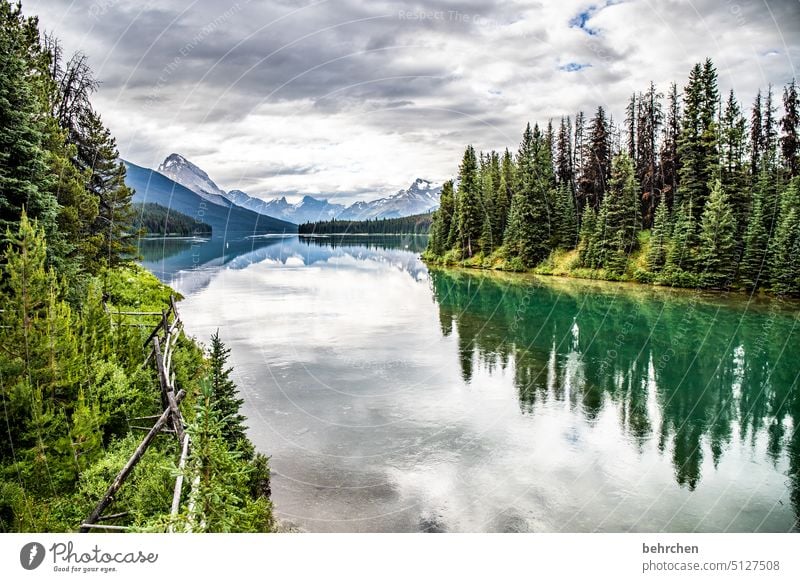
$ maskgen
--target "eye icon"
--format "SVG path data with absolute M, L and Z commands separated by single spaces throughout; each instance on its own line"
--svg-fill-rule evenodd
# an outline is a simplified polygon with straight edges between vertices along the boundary
M 45 557 L 45 550 L 43 545 L 37 542 L 30 542 L 23 546 L 20 552 L 20 562 L 23 568 L 27 570 L 33 570 L 40 566 Z

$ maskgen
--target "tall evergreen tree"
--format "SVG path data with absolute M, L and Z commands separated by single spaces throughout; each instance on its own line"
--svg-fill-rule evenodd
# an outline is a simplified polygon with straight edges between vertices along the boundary
M 782 134 L 780 139 L 781 149 L 787 177 L 790 179 L 800 175 L 800 100 L 795 79 L 790 82 L 785 88 L 783 93 L 784 115 L 781 120 L 781 126 Z
M 689 81 L 685 89 L 682 129 L 679 141 L 679 151 L 681 159 L 679 199 L 677 203 L 682 204 L 684 200 L 690 200 L 697 219 L 703 210 L 709 195 L 709 186 L 718 169 L 718 156 L 716 116 L 718 97 L 716 70 L 710 60 L 706 60 L 704 64 L 696 64 L 689 76 Z
M 660 161 L 662 193 L 662 197 L 670 210 L 673 206 L 673 201 L 678 185 L 680 169 L 678 146 L 681 131 L 680 120 L 681 115 L 680 108 L 680 96 L 677 90 L 677 85 L 673 82 L 668 96 L 666 120 L 664 127 Z
M 771 242 L 770 261 L 771 285 L 773 291 L 780 294 L 800 295 L 800 178 L 794 178 L 783 193 L 781 197 L 781 212 L 780 221 L 777 227 L 775 236 Z
M 661 196 L 662 187 L 658 165 L 658 137 L 664 120 L 664 116 L 661 101 L 663 95 L 657 91 L 653 82 L 651 82 L 646 93 L 640 96 L 637 126 L 637 144 L 634 161 L 636 178 L 641 187 L 642 215 L 644 227 L 649 228 L 652 224 L 655 208 Z
M 763 286 L 764 280 L 763 274 L 766 270 L 766 263 L 768 243 L 768 237 L 763 227 L 761 198 L 755 198 L 753 204 L 745 235 L 744 252 L 739 272 L 740 282 L 748 289 L 755 289 L 759 286 Z
M 582 196 L 586 203 L 597 209 L 605 194 L 610 179 L 612 150 L 610 124 L 606 117 L 604 108 L 600 106 L 590 124 L 589 131 L 589 137 L 583 157 L 583 165 L 580 172 L 581 176 L 580 188 Z
M 666 202 L 662 201 L 656 209 L 653 227 L 651 231 L 650 242 L 647 257 L 647 265 L 649 270 L 656 273 L 660 272 L 663 268 L 665 264 L 670 232 L 669 215 Z
M 706 286 L 717 288 L 730 286 L 738 262 L 736 254 L 736 238 L 737 228 L 735 218 L 728 200 L 719 180 L 716 180 L 704 211 L 701 223 L 699 256 L 702 280 Z
M 737 239 L 743 235 L 750 202 L 746 155 L 746 123 L 733 91 L 731 90 L 723 110 L 720 123 L 720 152 L 722 161 L 720 174 L 721 186 L 729 201 L 738 225 Z
M 435 211 L 430 233 L 428 245 L 428 251 L 436 256 L 443 256 L 452 246 L 449 237 L 454 212 L 453 185 L 450 179 L 443 184 L 440 200 L 439 208 Z
M 4 234 L 9 227 L 15 230 L 24 208 L 31 219 L 36 219 L 50 238 L 56 238 L 58 205 L 53 189 L 53 180 L 49 171 L 46 149 L 46 105 L 43 100 L 47 56 L 40 50 L 37 19 L 23 17 L 20 6 L 5 2 L 0 2 L 0 233 Z
M 511 255 L 517 257 L 525 267 L 532 267 L 547 256 L 552 233 L 552 224 L 549 205 L 550 187 L 553 180 L 552 164 L 548 165 L 548 153 L 545 141 L 537 125 L 532 131 L 529 123 L 524 133 L 517 157 L 515 194 L 512 202 L 508 227 L 506 232 L 505 243 Z
M 97 199 L 98 211 L 95 220 L 90 224 L 89 235 L 97 244 L 97 262 L 102 265 L 114 266 L 132 258 L 136 252 L 136 247 L 132 244 L 135 234 L 134 220 L 135 214 L 131 202 L 134 191 L 125 184 L 126 170 L 124 164 L 120 161 L 116 141 L 94 111 L 88 109 L 81 118 L 81 135 L 78 144 L 78 156 L 88 175 L 86 188 Z
M 578 227 L 574 197 L 571 188 L 566 184 L 561 184 L 556 191 L 556 196 L 554 212 L 554 217 L 556 224 L 553 246 L 568 249 L 574 248 L 578 240 Z
M 227 364 L 230 353 L 230 349 L 226 347 L 220 338 L 218 329 L 211 337 L 211 349 L 209 354 L 211 399 L 211 405 L 216 414 L 221 435 L 227 441 L 229 448 L 234 449 L 238 447 L 238 443 L 246 439 L 245 418 L 240 411 L 244 401 L 239 395 L 237 387 L 230 377 L 232 370 Z
M 459 246 L 466 257 L 471 257 L 478 249 L 478 244 L 481 234 L 483 224 L 484 214 L 481 204 L 477 157 L 474 149 L 471 145 L 466 148 L 459 170 L 459 182 L 457 198 L 457 233 Z
M 762 97 L 761 92 L 759 89 L 752 107 L 750 125 L 750 171 L 751 175 L 755 180 L 761 168 L 761 160 L 764 148 L 764 140 L 762 114 Z
M 557 140 L 557 150 L 555 166 L 556 178 L 559 185 L 566 185 L 573 191 L 574 185 L 573 160 L 571 122 L 569 116 L 561 118 Z
M 637 235 L 640 225 L 638 186 L 635 180 L 633 162 L 625 153 L 614 157 L 610 188 L 601 206 L 598 216 L 595 241 L 598 265 L 608 268 L 619 275 L 624 269 L 627 256 L 637 245 Z

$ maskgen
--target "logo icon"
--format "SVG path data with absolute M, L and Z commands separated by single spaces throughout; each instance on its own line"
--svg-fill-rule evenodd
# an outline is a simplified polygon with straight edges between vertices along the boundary
M 45 549 L 43 545 L 37 542 L 30 542 L 23 546 L 20 552 L 20 562 L 23 568 L 27 570 L 33 570 L 40 566 L 45 557 Z

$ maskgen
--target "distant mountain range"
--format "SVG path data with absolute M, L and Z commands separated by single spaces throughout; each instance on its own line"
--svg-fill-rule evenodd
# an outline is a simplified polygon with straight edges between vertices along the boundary
M 348 206 L 306 196 L 299 202 L 292 204 L 283 197 L 266 200 L 251 196 L 240 190 L 224 191 L 210 178 L 206 172 L 179 154 L 173 153 L 158 167 L 158 173 L 197 195 L 206 201 L 223 208 L 248 210 L 264 216 L 277 218 L 295 224 L 335 219 L 362 220 L 378 218 L 395 218 L 428 212 L 438 207 L 442 186 L 423 179 L 416 179 L 408 189 L 399 191 L 391 196 L 367 202 L 357 202 Z
M 159 172 L 124 161 L 127 170 L 126 183 L 135 190 L 133 202 L 142 203 L 155 203 L 177 211 L 201 222 L 211 225 L 214 237 L 229 234 L 246 235 L 280 233 L 296 233 L 298 228 L 295 224 L 260 214 L 233 204 L 224 197 L 221 198 L 212 193 L 202 195 L 180 184 Z

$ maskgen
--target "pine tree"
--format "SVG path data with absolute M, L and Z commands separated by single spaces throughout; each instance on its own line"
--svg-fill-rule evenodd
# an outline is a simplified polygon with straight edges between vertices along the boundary
M 767 275 L 767 253 L 769 241 L 769 236 L 764 227 L 762 196 L 761 188 L 756 189 L 745 233 L 744 244 L 744 251 L 739 271 L 740 281 L 746 289 L 755 289 L 765 285 L 769 279 Z
M 677 85 L 673 83 L 668 97 L 667 112 L 661 151 L 661 169 L 662 199 L 667 202 L 668 209 L 672 209 L 674 197 L 678 187 L 678 178 L 680 171 L 678 144 L 681 132 L 680 119 L 680 97 L 677 91 Z
M 560 122 L 557 143 L 557 150 L 555 166 L 556 180 L 559 185 L 566 185 L 574 191 L 573 153 L 572 149 L 571 122 L 569 117 L 562 117 Z
M 456 215 L 457 221 L 457 233 L 459 247 L 466 257 L 471 257 L 477 250 L 482 228 L 484 215 L 480 200 L 480 189 L 477 160 L 474 148 L 470 145 L 466 149 L 459 170 L 459 180 Z
M 720 124 L 720 152 L 722 161 L 720 174 L 721 186 L 728 198 L 738 226 L 737 239 L 742 237 L 746 224 L 746 218 L 749 211 L 748 178 L 746 166 L 746 123 L 733 91 L 731 90 L 723 111 Z
M 697 230 L 690 199 L 688 200 L 674 210 L 672 234 L 669 241 L 665 265 L 665 270 L 670 272 L 681 271 L 692 271 L 695 262 L 694 253 L 697 240 Z
M 451 179 L 443 184 L 440 200 L 440 207 L 435 211 L 431 227 L 428 245 L 428 251 L 436 256 L 443 256 L 451 247 L 451 241 L 449 239 L 454 210 L 453 191 L 453 185 Z
M 800 178 L 794 178 L 783 193 L 781 197 L 781 214 L 774 238 L 771 242 L 770 259 L 771 289 L 778 294 L 800 295 Z
M 780 139 L 781 149 L 787 177 L 790 179 L 800 175 L 800 99 L 795 80 L 794 78 L 785 88 L 783 93 L 784 115 L 781 120 L 782 135 Z
M 595 234 L 597 227 L 597 216 L 594 210 L 589 206 L 587 206 L 582 216 L 579 240 L 579 258 L 582 265 L 588 268 L 595 268 L 596 263 L 595 242 Z
M 648 269 L 652 272 L 657 273 L 661 271 L 665 264 L 670 232 L 669 215 L 666 202 L 662 201 L 656 209 L 653 227 L 651 231 L 650 241 L 650 245 L 647 256 L 647 263 Z
M 719 179 L 714 185 L 704 211 L 701 224 L 699 258 L 702 280 L 706 286 L 717 288 L 725 288 L 731 285 L 737 262 L 736 249 L 736 241 L 737 225 L 730 205 L 727 196 L 722 188 Z
M 709 194 L 709 186 L 717 171 L 718 163 L 718 153 L 716 113 L 718 98 L 716 70 L 710 60 L 706 60 L 704 64 L 696 64 L 689 76 L 689 81 L 685 90 L 682 129 L 679 141 L 679 151 L 681 159 L 679 199 L 675 200 L 680 205 L 685 200 L 690 200 L 695 213 L 695 218 L 699 218 Z
M 655 85 L 651 82 L 647 92 L 640 96 L 638 111 L 636 148 L 634 160 L 635 176 L 641 188 L 642 216 L 644 226 L 648 228 L 652 225 L 655 209 L 661 196 L 662 186 L 660 180 L 660 172 L 658 166 L 658 138 L 664 118 L 661 102 L 663 95 L 656 90 Z
M 495 248 L 501 244 L 498 238 L 498 229 L 495 223 L 496 215 L 494 206 L 496 193 L 495 189 L 494 176 L 492 168 L 492 157 L 496 157 L 496 152 L 492 152 L 488 155 L 480 154 L 480 162 L 479 177 L 482 214 L 482 223 L 479 244 L 481 252 L 485 255 L 491 254 Z
M 21 6 L 1 1 L 0 11 L 0 235 L 10 228 L 15 230 L 24 208 L 30 218 L 37 220 L 49 237 L 55 238 L 58 204 L 53 191 L 53 181 L 49 171 L 45 143 L 45 104 L 43 100 L 43 75 L 30 73 L 44 68 L 46 57 L 39 48 L 37 19 L 22 17 Z
M 574 197 L 571 188 L 566 184 L 561 184 L 556 191 L 556 202 L 554 213 L 556 222 L 554 247 L 559 247 L 565 249 L 571 249 L 576 246 L 578 238 L 578 229 Z
M 126 170 L 124 165 L 120 160 L 115 140 L 96 113 L 90 110 L 83 113 L 81 120 L 81 134 L 77 150 L 79 159 L 88 175 L 87 189 L 98 200 L 98 214 L 89 227 L 89 235 L 96 243 L 97 253 L 96 262 L 106 266 L 114 266 L 130 260 L 136 254 L 136 249 L 132 242 L 135 236 L 134 220 L 135 216 L 131 201 L 134 192 L 125 184 Z
M 634 249 L 637 243 L 637 233 L 640 227 L 639 198 L 639 188 L 635 179 L 632 160 L 625 153 L 614 157 L 610 188 L 604 199 L 598 216 L 595 241 L 598 265 L 609 268 L 614 273 L 621 274 L 624 270 L 627 255 Z
M 553 228 L 550 212 L 550 188 L 555 179 L 545 141 L 537 125 L 532 131 L 529 123 L 524 133 L 517 157 L 515 194 L 511 207 L 509 222 L 504 242 L 511 255 L 518 257 L 525 267 L 532 267 L 547 256 Z
M 511 204 L 514 195 L 515 175 L 515 169 L 512 155 L 507 148 L 503 154 L 501 164 L 501 173 L 495 209 L 498 216 L 499 231 L 504 239 L 508 223 Z
M 598 209 L 607 189 L 610 178 L 612 150 L 610 131 L 610 125 L 606 117 L 604 107 L 599 107 L 591 123 L 589 129 L 590 135 L 583 158 L 583 165 L 580 172 L 581 178 L 580 188 L 582 197 L 593 208 Z
M 232 371 L 227 365 L 230 351 L 221 340 L 218 331 L 211 336 L 211 348 L 209 356 L 210 372 L 210 385 L 212 392 L 212 406 L 217 415 L 220 425 L 220 433 L 231 449 L 237 448 L 238 442 L 246 439 L 245 417 L 239 412 L 244 401 L 239 397 L 237 387 L 230 377 Z
M 761 168 L 761 160 L 764 148 L 764 141 L 762 115 L 762 97 L 761 92 L 759 89 L 752 108 L 750 126 L 750 171 L 751 175 L 755 180 Z

